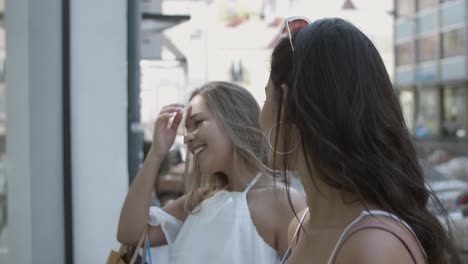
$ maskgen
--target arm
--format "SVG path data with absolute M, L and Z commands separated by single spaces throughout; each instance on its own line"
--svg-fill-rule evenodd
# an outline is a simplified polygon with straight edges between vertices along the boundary
M 132 183 L 125 199 L 120 216 L 118 229 L 117 238 L 122 244 L 131 245 L 136 245 L 149 219 L 149 211 L 152 193 L 154 184 L 157 179 L 157 173 L 163 159 L 168 152 L 175 139 L 177 128 L 181 121 L 182 117 L 182 105 L 176 104 L 164 106 L 155 122 L 153 139 L 153 143 L 141 168 Z M 164 208 L 166 212 L 183 221 L 185 217 L 183 212 L 184 198 L 180 199 Z M 151 245 L 160 245 L 166 243 L 166 239 L 160 226 L 149 228 L 150 240 Z M 168 128 L 169 120 L 175 113 L 174 122 Z

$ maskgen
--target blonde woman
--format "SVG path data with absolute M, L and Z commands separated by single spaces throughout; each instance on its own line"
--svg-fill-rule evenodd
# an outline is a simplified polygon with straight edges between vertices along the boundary
M 211 82 L 193 92 L 186 108 L 179 104 L 169 105 L 163 108 L 155 122 L 153 144 L 141 169 L 132 184 L 125 200 L 119 223 L 118 238 L 121 243 L 134 246 L 146 225 L 150 223 L 149 234 L 151 246 L 169 244 L 170 263 L 178 264 L 195 263 L 257 263 L 277 263 L 288 247 L 287 226 L 295 214 L 291 208 L 290 200 L 297 212 L 305 206 L 303 196 L 293 190 L 289 201 L 284 185 L 274 179 L 264 165 L 267 158 L 267 145 L 259 126 L 260 108 L 251 94 L 243 88 L 233 84 L 221 82 Z M 177 129 L 182 120 L 183 111 L 185 111 L 187 132 L 185 138 L 188 149 L 193 156 L 192 173 L 192 180 L 187 194 L 174 202 L 162 208 L 150 207 L 152 187 L 158 176 L 157 172 L 163 158 L 173 144 Z M 168 126 L 169 120 L 175 115 L 172 125 Z

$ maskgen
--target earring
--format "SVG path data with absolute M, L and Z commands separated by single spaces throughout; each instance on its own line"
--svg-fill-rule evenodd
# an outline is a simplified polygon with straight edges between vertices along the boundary
M 289 154 L 296 150 L 301 141 L 301 135 L 299 132 L 299 138 L 295 146 L 290 150 L 285 152 L 281 152 L 274 149 L 270 139 L 271 138 L 271 134 L 274 128 L 283 122 L 278 122 L 280 123 L 275 123 L 270 129 L 269 131 L 267 140 L 270 148 L 273 151 L 277 154 L 282 155 Z

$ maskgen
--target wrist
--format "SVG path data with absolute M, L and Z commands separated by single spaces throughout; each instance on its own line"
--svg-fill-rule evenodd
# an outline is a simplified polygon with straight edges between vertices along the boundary
M 160 151 L 158 151 L 152 147 L 151 146 L 147 154 L 146 159 L 150 159 L 150 160 L 159 162 L 160 163 L 164 159 L 167 154 L 168 153 L 163 153 Z

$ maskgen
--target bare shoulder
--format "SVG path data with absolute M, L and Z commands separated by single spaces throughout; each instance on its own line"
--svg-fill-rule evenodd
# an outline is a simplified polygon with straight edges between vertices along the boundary
M 293 218 L 295 217 L 294 211 L 297 213 L 305 207 L 305 196 L 296 190 L 290 189 L 288 199 L 288 193 L 284 185 L 277 183 L 272 187 L 269 187 L 250 190 L 247 196 L 249 210 L 253 221 L 259 233 L 268 244 L 277 250 L 280 257 L 284 254 L 289 242 L 287 238 L 288 234 L 288 226 Z
M 305 195 L 293 188 L 288 188 L 282 183 L 276 183 L 274 187 L 268 188 L 264 188 L 261 195 L 263 199 L 267 200 L 271 203 L 274 204 L 274 208 L 283 214 L 287 211 L 290 211 L 291 214 L 297 213 L 306 207 L 306 202 Z M 290 208 L 292 204 L 293 208 Z
M 296 190 L 291 188 L 288 191 L 284 185 L 285 184 L 277 183 L 276 182 L 275 186 L 258 189 L 251 190 L 248 194 L 249 206 L 254 208 L 259 207 L 265 207 L 266 205 L 270 216 L 273 214 L 283 217 L 284 216 L 288 217 L 288 225 L 290 220 L 289 217 L 293 216 L 302 210 L 306 206 L 305 199 L 305 195 Z
M 414 262 L 410 253 L 403 243 L 393 234 L 387 231 L 374 228 L 364 229 L 356 232 L 347 239 L 337 254 L 336 263 L 342 264 L 345 263 L 379 263 L 388 264 L 392 263 L 413 264 Z M 411 243 L 416 243 L 415 241 L 411 241 Z

